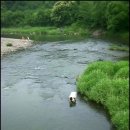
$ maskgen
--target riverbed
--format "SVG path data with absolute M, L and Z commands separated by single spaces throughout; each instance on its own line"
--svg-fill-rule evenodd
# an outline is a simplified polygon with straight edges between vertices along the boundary
M 74 41 L 62 41 L 54 42 L 38 43 L 27 49 L 19 52 L 13 53 L 4 57 L 2 57 L 1 62 L 1 115 L 1 120 L 2 130 L 114 130 L 112 125 L 106 114 L 105 110 L 101 107 L 95 104 L 89 102 L 85 102 L 78 94 L 76 106 L 70 106 L 68 101 L 68 97 L 71 91 L 76 91 L 76 77 L 84 71 L 88 64 L 94 61 L 116 61 L 123 57 L 127 56 L 128 52 L 119 51 L 115 51 L 109 50 L 111 43 L 100 40 L 94 39 L 86 39 L 88 40 Z
M 3 38 L 2 36 L 1 41 L 1 57 L 3 57 L 3 55 L 10 54 L 8 53 L 15 52 L 16 51 L 25 49 L 31 46 L 33 42 L 32 40 L 26 39 L 21 39 L 7 38 Z

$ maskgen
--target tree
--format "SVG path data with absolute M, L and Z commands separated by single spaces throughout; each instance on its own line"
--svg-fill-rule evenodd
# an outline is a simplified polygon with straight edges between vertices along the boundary
M 92 11 L 91 11 L 93 6 L 93 2 L 87 1 L 81 1 L 79 6 L 79 10 L 78 14 L 77 23 L 81 26 L 82 25 L 86 25 L 84 26 L 90 27 L 92 24 Z
M 92 27 L 100 28 L 104 28 L 105 29 L 107 25 L 106 20 L 106 14 L 105 16 L 106 12 L 106 8 L 108 3 L 107 1 L 99 1 L 101 2 L 97 1 L 99 2 L 93 2 L 93 6 L 91 11 L 92 13 L 92 17 L 91 15 L 92 19 Z
M 76 2 L 72 1 L 58 1 L 60 2 L 56 2 L 53 7 L 52 10 L 51 16 L 52 20 L 53 22 L 54 20 L 55 25 L 58 26 L 70 25 L 71 24 L 74 22 L 75 22 L 77 15 L 78 10 L 78 6 Z
M 26 16 L 25 14 L 25 25 L 34 26 L 36 26 L 36 20 L 35 22 L 37 13 L 33 11 L 28 10 L 26 11 L 25 12 Z
M 110 2 L 107 7 L 107 14 L 106 12 L 107 20 L 107 29 L 114 32 L 117 31 L 124 30 L 128 30 L 129 24 L 129 14 L 128 16 L 129 12 L 128 3 L 123 2 L 119 1 L 117 2 L 113 1 L 115 2 Z
M 36 25 L 42 26 L 51 25 L 51 20 L 50 15 L 51 11 L 48 9 L 41 9 L 37 12 L 36 17 L 36 21 L 35 19 Z
M 8 26 L 13 25 L 12 16 L 13 16 L 13 12 L 11 11 L 4 11 L 6 12 L 2 12 L 1 15 L 1 26 L 4 27 L 10 27 Z

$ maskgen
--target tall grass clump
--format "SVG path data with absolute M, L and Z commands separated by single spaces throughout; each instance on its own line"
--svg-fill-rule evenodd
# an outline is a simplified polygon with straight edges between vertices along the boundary
M 107 96 L 108 95 L 112 93 L 111 89 L 112 91 L 111 86 L 112 88 L 112 81 L 108 78 L 103 78 L 105 77 L 101 78 L 99 82 L 93 85 L 90 92 L 88 92 L 89 94 L 90 99 L 93 100 L 94 100 L 98 103 L 105 103 Z
M 98 70 L 96 69 L 100 70 L 109 76 L 113 75 L 114 73 L 113 63 L 109 61 L 105 61 L 103 62 L 97 61 L 99 62 L 94 62 L 94 63 L 89 65 L 88 67 L 84 72 L 84 74 L 88 74 L 92 72 L 94 70 Z
M 126 65 L 126 67 L 120 68 L 118 71 L 114 76 L 114 78 L 127 78 L 129 75 L 129 69 Z
M 117 62 L 114 64 L 114 71 L 117 72 L 120 68 L 127 67 L 129 66 L 129 62 L 121 61 Z
M 89 92 L 91 88 L 99 81 L 100 81 L 101 78 L 105 78 L 106 77 L 107 79 L 107 75 L 99 69 L 100 70 L 94 70 L 90 73 L 87 75 L 82 75 L 79 79 L 78 86 L 81 86 L 79 87 L 78 88 L 82 94 L 84 94 L 88 92 L 88 90 Z M 98 76 L 99 74 L 100 76 L 101 77 Z
M 108 111 L 111 117 L 111 120 L 118 130 L 128 130 L 128 116 L 129 110 L 128 112 L 129 106 L 129 65 L 128 61 L 124 61 L 112 62 L 107 61 L 103 62 L 96 62 L 89 64 L 87 68 L 81 76 L 79 76 L 79 78 L 77 82 L 77 88 L 78 92 L 82 94 L 84 97 L 102 104 Z
M 109 50 L 114 50 L 125 51 L 129 51 L 129 47 L 122 47 L 113 45 L 113 46 L 110 47 Z

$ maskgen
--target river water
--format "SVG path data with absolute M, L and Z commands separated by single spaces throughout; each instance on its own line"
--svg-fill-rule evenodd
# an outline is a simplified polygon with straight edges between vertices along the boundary
M 42 43 L 36 44 L 30 48 L 23 51 L 18 52 L 6 56 L 1 59 L 1 123 L 1 129 L 4 130 L 113 130 L 112 126 L 104 110 L 99 106 L 92 103 L 83 101 L 79 95 L 77 99 L 77 104 L 74 106 L 70 106 L 68 101 L 68 97 L 71 91 L 76 91 L 76 77 L 84 71 L 88 64 L 94 61 L 99 61 L 103 60 L 110 61 L 115 61 L 120 59 L 118 58 L 128 55 L 127 52 L 116 51 L 112 51 L 107 48 L 113 43 L 106 42 L 101 40 L 87 39 L 89 40 L 76 41 L 65 41 Z

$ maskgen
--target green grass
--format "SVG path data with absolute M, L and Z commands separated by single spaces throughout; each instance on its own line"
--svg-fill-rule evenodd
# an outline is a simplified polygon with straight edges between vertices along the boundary
M 129 51 L 129 47 L 123 47 L 115 45 L 113 45 L 108 49 L 110 50 L 114 50 L 125 51 Z
M 95 102 L 103 104 L 108 111 L 111 116 L 111 120 L 118 130 L 128 130 L 128 126 L 129 106 L 129 100 L 128 102 L 129 96 L 129 65 L 128 61 L 110 62 L 105 62 L 96 62 L 89 64 L 89 65 L 86 69 L 82 75 L 80 75 L 77 81 L 77 91 L 90 100 L 97 101 Z
M 1 33 L 5 34 L 4 33 L 12 34 L 10 33 L 15 34 L 31 34 L 29 35 L 38 34 L 46 34 L 49 33 L 47 34 L 52 33 L 50 32 L 55 30 L 57 34 L 58 32 L 58 30 L 57 32 L 55 27 L 20 27 L 18 28 L 3 28 L 1 29 Z
M 31 40 L 35 40 L 39 39 L 39 40 L 43 38 L 50 38 L 50 39 L 54 37 L 55 40 L 55 38 L 59 38 L 66 39 L 64 38 L 70 39 L 82 37 L 86 36 L 84 37 L 87 37 L 89 35 L 87 30 L 86 30 L 83 28 L 77 27 L 73 25 L 73 26 L 66 27 L 62 28 L 52 27 L 27 27 L 11 28 L 2 28 L 1 31 L 1 35 L 5 36 L 4 35 L 8 36 L 13 35 L 15 35 L 13 36 L 17 35 L 19 39 L 20 38 L 23 36 L 25 37 L 29 36 L 33 39 Z

